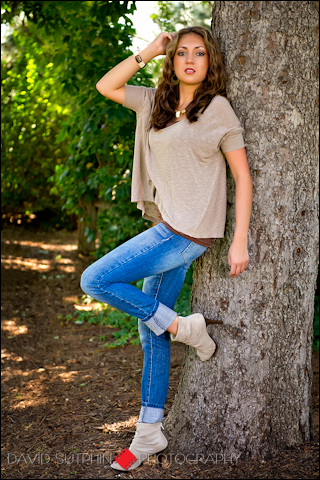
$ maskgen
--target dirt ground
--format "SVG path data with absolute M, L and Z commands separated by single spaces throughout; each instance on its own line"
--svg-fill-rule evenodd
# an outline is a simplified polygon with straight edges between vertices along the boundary
M 230 460 L 219 458 L 190 463 L 181 456 L 172 458 L 162 465 L 150 461 L 130 473 L 117 473 L 109 467 L 109 461 L 131 442 L 140 410 L 140 388 L 142 361 L 141 346 L 127 346 L 107 350 L 98 336 L 103 335 L 111 339 L 110 328 L 64 321 L 65 316 L 73 312 L 75 308 L 84 308 L 79 281 L 81 273 L 91 261 L 78 255 L 76 246 L 77 234 L 63 231 L 44 232 L 18 227 L 6 227 L 2 232 L 2 401 L 1 441 L 2 445 L 2 478 L 51 478 L 89 478 L 204 479 L 263 479 L 310 479 L 318 477 L 319 419 L 319 368 L 318 355 L 313 355 L 314 382 L 312 399 L 314 437 L 311 442 L 285 450 L 278 456 L 267 461 L 244 460 L 231 464 Z M 179 380 L 185 345 L 172 343 L 172 364 L 169 395 L 166 405 L 166 415 L 172 405 Z

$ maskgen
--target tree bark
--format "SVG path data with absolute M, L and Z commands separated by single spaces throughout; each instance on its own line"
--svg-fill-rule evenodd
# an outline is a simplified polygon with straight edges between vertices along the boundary
M 85 202 L 83 199 L 79 199 L 79 203 L 82 208 L 84 213 L 79 217 L 78 222 L 78 252 L 84 255 L 88 255 L 96 250 L 96 243 L 97 223 L 98 207 L 96 206 L 94 201 Z M 91 238 L 86 235 L 87 228 L 91 233 Z
M 311 396 L 312 369 L 311 364 L 313 332 L 314 298 L 318 264 L 318 2 L 300 1 L 216 1 L 213 8 L 212 29 L 221 46 L 229 76 L 228 96 L 245 132 L 246 149 L 253 180 L 253 206 L 248 240 L 250 261 L 248 269 L 236 279 L 230 279 L 227 256 L 233 235 L 235 219 L 235 188 L 229 169 L 226 236 L 195 262 L 191 304 L 193 312 L 202 312 L 205 317 L 223 321 L 223 325 L 208 325 L 208 331 L 218 344 L 217 354 L 207 362 L 200 362 L 193 348 L 187 346 L 180 383 L 174 404 L 164 423 L 170 451 L 186 454 L 218 455 L 267 458 L 276 451 L 312 439 Z

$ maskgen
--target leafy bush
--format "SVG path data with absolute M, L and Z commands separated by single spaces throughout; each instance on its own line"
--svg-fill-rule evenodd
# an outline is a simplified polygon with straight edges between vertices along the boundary
M 65 141 L 58 145 L 54 142 L 61 128 L 62 121 L 66 119 L 69 110 L 66 102 L 66 98 L 62 96 L 62 87 L 54 80 L 53 65 L 40 44 L 30 41 L 30 31 L 25 25 L 18 30 L 14 30 L 9 40 L 5 45 L 1 65 L 2 87 L 1 93 L 2 97 L 1 156 L 2 169 L 1 178 L 2 212 L 21 213 L 40 211 L 50 208 L 57 210 L 63 205 L 54 195 L 50 195 L 50 187 L 47 182 L 48 178 L 53 175 L 55 166 L 64 162 L 67 157 L 67 146 Z M 36 60 L 38 56 L 42 56 L 41 63 Z
M 139 344 L 139 340 L 137 326 L 137 319 L 111 307 L 108 306 L 98 313 L 91 311 L 77 311 L 72 315 L 67 315 L 64 319 L 68 321 L 74 320 L 74 324 L 81 324 L 85 323 L 97 325 L 107 325 L 117 330 L 112 332 L 112 336 L 117 339 L 113 342 L 104 344 L 105 347 L 110 348 L 127 344 L 130 339 L 130 344 Z M 105 340 L 104 336 L 101 340 Z
M 15 28 L 5 47 L 9 53 L 3 66 L 4 89 L 3 148 L 4 155 L 3 186 L 3 199 L 10 207 L 26 202 L 34 208 L 33 202 L 43 203 L 43 209 L 52 199 L 68 213 L 84 217 L 88 214 L 88 206 L 98 202 L 106 207 L 101 213 L 102 241 L 109 240 L 116 230 L 115 244 L 128 236 L 132 225 L 131 217 L 133 209 L 130 203 L 130 192 L 125 198 L 122 192 L 130 190 L 135 124 L 135 113 L 102 96 L 96 89 L 96 83 L 106 72 L 133 53 L 130 49 L 135 31 L 131 19 L 127 16 L 136 10 L 135 2 L 73 1 L 62 2 L 50 1 L 23 1 L 19 2 L 3 1 L 2 6 L 2 23 L 9 22 Z M 142 69 L 127 83 L 139 85 L 153 86 L 151 75 Z M 133 215 L 135 231 L 139 233 L 146 226 Z M 111 202 L 115 207 L 111 216 L 107 211 Z M 51 182 L 50 191 L 47 183 L 48 178 Z M 95 232 L 86 231 L 91 237 Z

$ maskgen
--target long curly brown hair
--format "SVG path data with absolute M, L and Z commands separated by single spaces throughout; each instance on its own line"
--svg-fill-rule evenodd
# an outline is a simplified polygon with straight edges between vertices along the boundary
M 218 94 L 226 97 L 226 88 L 227 76 L 222 56 L 217 42 L 209 30 L 199 26 L 193 26 L 184 28 L 178 31 L 171 42 L 168 43 L 166 51 L 166 57 L 163 64 L 163 73 L 158 85 L 156 92 L 154 105 L 150 121 L 150 128 L 157 130 L 165 128 L 168 123 L 175 118 L 175 111 L 179 103 L 179 85 L 172 85 L 171 78 L 174 73 L 173 61 L 179 41 L 183 35 L 194 33 L 200 35 L 203 39 L 209 59 L 209 63 L 207 75 L 205 79 L 195 92 L 193 100 L 186 109 L 186 113 L 187 119 L 191 122 L 196 122 L 198 119 L 198 113 L 203 113 L 211 101 Z

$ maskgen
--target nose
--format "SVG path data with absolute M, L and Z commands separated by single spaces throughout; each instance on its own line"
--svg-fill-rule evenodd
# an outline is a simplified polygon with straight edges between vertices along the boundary
M 193 55 L 191 52 L 190 54 L 188 54 L 186 59 L 186 63 L 190 63 L 194 64 L 194 60 Z

